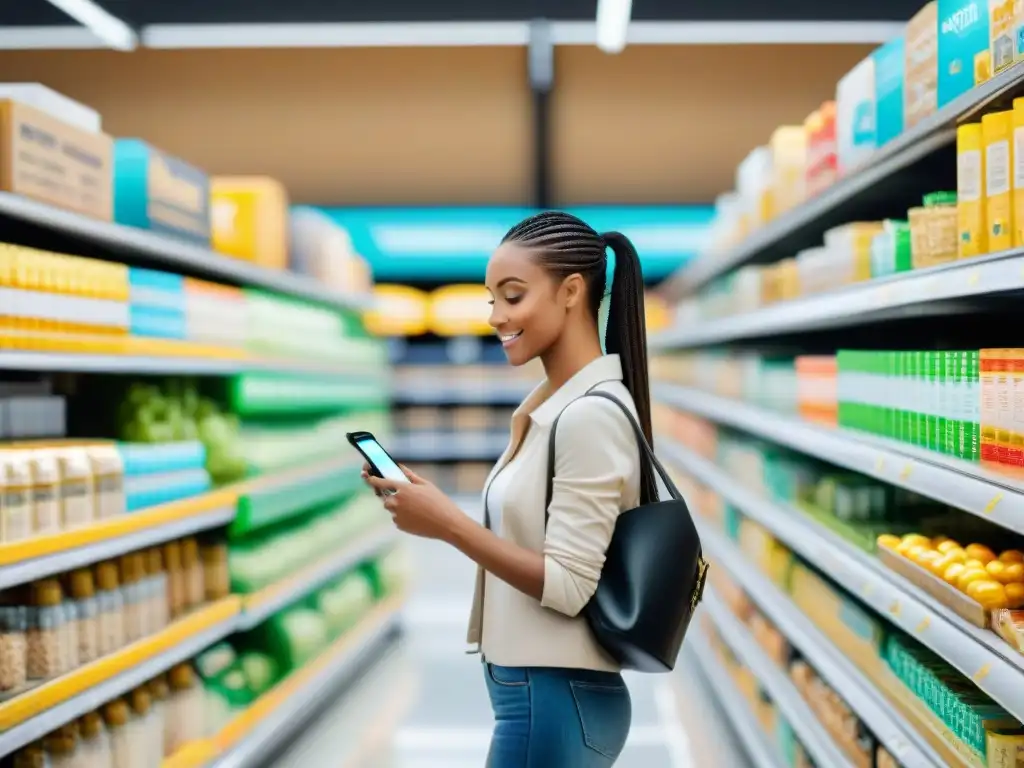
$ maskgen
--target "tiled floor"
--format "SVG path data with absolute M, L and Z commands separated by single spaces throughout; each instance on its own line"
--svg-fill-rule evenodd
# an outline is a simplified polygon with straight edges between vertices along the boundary
M 405 618 L 405 636 L 294 743 L 287 753 L 276 762 L 276 768 L 484 768 L 492 721 L 478 657 L 463 654 L 465 623 L 474 574 L 473 566 L 458 554 L 438 543 L 415 540 L 408 542 L 416 567 L 416 581 Z M 699 675 L 684 657 L 675 674 L 666 676 L 630 676 L 628 682 L 635 705 L 631 739 L 616 768 L 743 768 L 748 762 L 734 749 L 698 681 Z

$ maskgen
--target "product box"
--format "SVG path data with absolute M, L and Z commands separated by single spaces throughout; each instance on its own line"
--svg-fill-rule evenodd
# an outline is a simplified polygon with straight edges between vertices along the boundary
M 905 60 L 904 89 L 904 117 L 905 129 L 909 129 L 925 118 L 934 113 L 937 107 L 937 86 L 938 64 L 937 52 L 938 30 L 938 15 L 937 0 L 933 0 L 922 8 L 907 24 L 904 35 Z
M 772 134 L 769 144 L 772 155 L 772 181 L 773 197 L 776 215 L 794 207 L 805 199 L 805 179 L 807 155 L 807 135 L 803 125 L 798 126 L 780 126 Z
M 990 51 L 991 75 L 995 75 L 1011 66 L 1015 59 L 1015 39 L 1017 30 L 1015 6 L 1019 4 L 1019 0 L 988 0 L 989 6 L 990 28 Z
M 848 173 L 864 163 L 875 150 L 877 141 L 875 90 L 875 60 L 869 57 L 863 60 L 838 82 L 836 96 L 837 112 L 836 125 L 838 168 L 840 175 Z
M 288 196 L 282 184 L 268 177 L 213 177 L 210 181 L 212 218 L 212 239 L 214 249 L 223 254 L 268 268 L 281 270 L 286 269 L 288 261 Z
M 171 235 L 204 246 L 210 245 L 210 204 L 209 181 L 205 173 L 178 159 L 159 151 L 139 139 L 117 139 L 114 148 L 114 218 L 118 223 Z
M 985 179 L 983 153 L 982 123 L 966 123 L 957 128 L 957 198 L 958 220 L 958 258 L 968 258 L 988 253 L 988 233 L 985 215 Z
M 9 99 L 26 105 L 50 115 L 63 123 L 70 124 L 83 131 L 91 133 L 99 133 L 103 130 L 101 116 L 97 111 L 39 83 L 0 83 L 0 99 Z
M 836 140 L 835 128 L 836 124 L 836 105 L 834 101 L 828 101 L 808 117 L 804 125 L 807 136 L 807 156 L 805 185 L 807 197 L 812 196 L 825 189 L 835 181 L 837 173 Z
M 990 35 L 989 12 L 987 0 L 938 0 L 938 13 L 939 17 L 937 103 L 940 108 L 990 77 Z
M 1013 101 L 1011 153 L 1014 158 L 1011 195 L 1012 196 L 1013 245 L 1015 248 L 1024 246 L 1024 167 L 1021 167 L 1020 158 L 1024 158 L 1024 98 L 1018 98 Z
M 129 292 L 129 304 L 136 306 L 164 309 L 183 312 L 185 307 L 184 278 L 177 274 L 132 267 L 128 269 Z
M 987 245 L 990 252 L 1007 250 L 1013 247 L 1014 230 L 1013 213 L 1014 144 L 1013 111 L 1002 111 L 984 115 L 982 119 L 982 137 L 984 154 L 985 202 L 985 218 L 987 226 Z
M 0 103 L 0 189 L 102 220 L 111 220 L 113 211 L 112 157 L 113 144 L 111 138 L 101 133 L 85 131 L 37 109 L 10 99 L 2 99 Z
M 876 144 L 882 146 L 902 133 L 904 128 L 905 91 L 904 85 L 906 56 L 904 39 L 901 35 L 876 50 L 872 55 L 874 66 L 876 112 Z

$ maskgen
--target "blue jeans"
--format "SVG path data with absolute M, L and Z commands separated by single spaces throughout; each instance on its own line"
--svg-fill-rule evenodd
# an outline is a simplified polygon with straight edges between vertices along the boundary
M 503 667 L 484 662 L 485 676 L 496 723 L 485 768 L 607 768 L 613 765 L 624 747 L 631 724 L 631 699 L 621 674 L 574 669 Z

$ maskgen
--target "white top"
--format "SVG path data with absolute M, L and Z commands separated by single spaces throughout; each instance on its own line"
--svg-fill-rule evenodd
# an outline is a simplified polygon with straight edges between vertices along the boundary
M 508 495 L 508 491 L 513 481 L 522 451 L 516 457 L 502 468 L 487 487 L 485 500 L 490 518 L 490 530 L 500 536 L 502 535 L 502 510 Z

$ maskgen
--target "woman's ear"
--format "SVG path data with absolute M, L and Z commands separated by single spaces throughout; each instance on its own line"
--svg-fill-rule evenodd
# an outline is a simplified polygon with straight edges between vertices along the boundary
M 582 276 L 578 273 L 574 273 L 564 278 L 561 289 L 565 298 L 565 305 L 567 309 L 571 309 L 582 303 L 585 295 L 586 285 Z

